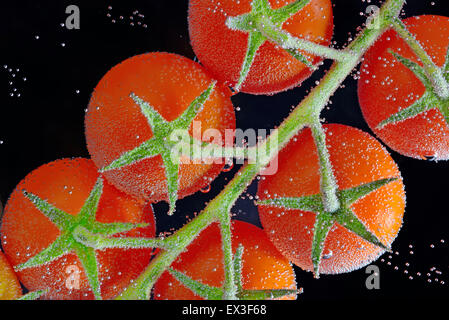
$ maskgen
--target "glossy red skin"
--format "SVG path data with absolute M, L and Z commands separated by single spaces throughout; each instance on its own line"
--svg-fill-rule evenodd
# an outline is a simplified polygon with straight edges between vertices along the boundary
M 151 138 L 153 134 L 147 120 L 141 112 L 139 107 L 129 96 L 132 92 L 149 103 L 168 121 L 174 120 L 214 81 L 199 64 L 179 55 L 166 53 L 149 53 L 132 57 L 114 67 L 104 76 L 95 89 L 89 104 L 85 122 L 87 146 L 93 160 L 98 168 L 103 168 L 126 152 L 132 150 Z M 114 186 L 138 199 L 157 201 L 168 200 L 165 173 L 161 156 L 157 155 L 118 169 L 108 171 L 103 174 Z M 218 130 L 224 138 L 226 129 L 235 129 L 235 113 L 230 99 L 231 93 L 229 89 L 218 84 L 194 121 L 201 122 L 201 135 L 209 128 Z M 191 164 L 180 164 L 178 197 L 181 198 L 194 193 L 207 186 L 216 178 L 223 168 L 224 164 Z
M 232 87 L 236 86 L 247 48 L 248 34 L 238 31 L 230 30 L 225 24 L 227 17 L 242 15 L 251 11 L 251 0 L 240 0 L 238 5 L 234 0 L 189 0 L 189 28 L 191 43 L 195 53 L 201 62 L 212 74 L 215 78 Z M 294 58 L 284 50 L 276 47 L 272 42 L 266 42 L 260 48 L 249 73 L 240 91 L 253 94 L 274 94 L 296 86 L 310 76 L 311 72 L 305 65 Z M 312 0 L 307 6 L 284 23 L 283 28 L 295 37 L 306 39 L 324 45 L 329 45 L 333 32 L 333 20 L 332 5 L 330 0 Z M 281 8 L 295 0 L 270 0 L 271 8 Z M 317 63 L 323 59 L 313 56 L 312 63 Z
M 243 289 L 296 289 L 295 274 L 290 264 L 274 247 L 262 230 L 248 223 L 240 221 L 233 221 L 233 237 L 232 244 L 234 253 L 239 244 L 244 245 L 243 264 Z M 224 281 L 223 258 L 220 230 L 216 222 L 207 228 L 190 244 L 185 252 L 180 255 L 172 265 L 174 269 L 184 273 L 194 279 L 215 287 L 221 287 Z M 202 298 L 196 295 L 165 271 L 154 286 L 154 298 L 158 300 L 201 300 Z M 295 296 L 289 296 L 285 299 L 295 299 Z
M 20 182 L 10 197 L 5 208 L 1 229 L 1 240 L 6 255 L 13 266 L 21 264 L 50 245 L 60 234 L 59 229 L 46 217 L 23 195 L 22 190 L 33 193 L 59 208 L 70 214 L 77 215 L 98 179 L 97 169 L 91 160 L 78 158 L 73 160 L 63 159 L 44 165 L 33 171 Z M 30 291 L 50 289 L 45 299 L 94 299 L 78 257 L 74 253 L 69 253 L 46 265 L 27 269 L 17 273 L 22 284 Z M 102 282 L 101 291 L 103 299 L 109 299 L 116 296 L 136 278 L 148 264 L 153 250 L 149 249 L 108 249 L 96 252 L 99 263 L 99 277 Z M 114 222 L 149 223 L 148 227 L 134 230 L 120 235 L 143 237 L 155 237 L 155 222 L 151 206 L 145 207 L 104 181 L 104 187 L 96 216 L 97 221 L 107 223 Z M 76 265 L 80 271 L 80 289 L 70 291 L 65 284 L 70 272 L 66 274 L 66 268 L 71 265 Z
M 327 144 L 335 176 L 340 189 L 346 189 L 386 178 L 399 177 L 400 173 L 396 165 L 388 153 L 380 143 L 368 134 L 357 129 L 342 125 L 326 125 Z M 279 170 L 275 175 L 264 177 L 259 184 L 258 195 L 261 200 L 282 197 L 300 197 L 320 193 L 320 179 L 318 158 L 315 145 L 310 130 L 305 129 L 279 153 Z M 316 214 L 297 210 L 288 210 L 277 207 L 259 205 L 260 218 L 265 231 L 278 249 L 289 260 L 304 270 L 312 271 L 311 248 Z M 373 192 L 354 203 L 351 207 L 360 220 L 387 246 L 392 243 L 400 229 L 405 205 L 405 195 L 402 180 L 397 180 Z M 358 269 L 376 260 L 383 250 L 371 244 L 336 223 L 329 233 L 324 243 L 323 256 L 332 253 L 330 258 L 321 260 L 320 274 L 338 274 Z
M 376 128 L 380 122 L 417 101 L 425 91 L 425 87 L 411 71 L 395 59 L 388 50 L 391 50 L 407 58 L 419 63 L 417 58 L 404 40 L 399 37 L 395 31 L 389 30 L 367 52 L 362 63 L 361 74 L 358 86 L 358 92 L 361 108 L 365 119 L 372 130 L 389 147 L 403 155 L 419 159 L 430 157 L 436 160 L 449 160 L 449 129 L 440 111 L 435 109 L 398 123 L 388 125 L 380 129 Z M 449 42 L 449 18 L 440 16 L 419 16 L 405 19 L 404 22 L 412 34 L 414 34 L 437 66 L 443 66 Z

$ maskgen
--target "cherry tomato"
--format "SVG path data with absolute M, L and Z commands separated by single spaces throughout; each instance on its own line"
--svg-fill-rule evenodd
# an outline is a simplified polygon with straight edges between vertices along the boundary
M 345 190 L 379 180 L 401 176 L 397 166 L 382 145 L 370 135 L 357 129 L 342 125 L 333 124 L 325 126 L 327 144 L 334 173 L 339 190 Z M 264 177 L 259 184 L 258 195 L 260 199 L 299 197 L 320 194 L 320 178 L 318 157 L 315 144 L 310 129 L 305 129 L 279 153 L 279 170 L 275 175 Z M 315 230 L 316 213 L 297 210 L 287 210 L 278 206 L 259 205 L 260 218 L 264 229 L 277 248 L 292 262 L 304 270 L 314 271 L 311 255 L 312 242 Z M 401 226 L 405 203 L 403 180 L 396 180 L 370 193 L 353 203 L 350 208 L 359 220 L 386 246 L 390 245 L 398 233 Z M 334 223 L 325 239 L 319 272 L 326 274 L 334 274 L 348 272 L 362 267 L 375 260 L 384 250 L 368 242 L 339 224 Z
M 0 300 L 14 300 L 18 298 L 22 295 L 22 291 L 18 280 L 12 268 L 6 258 L 4 254 L 0 251 Z
M 227 18 L 237 16 L 251 12 L 251 0 L 191 0 L 189 4 L 189 28 L 191 43 L 195 53 L 201 62 L 213 75 L 217 79 L 232 87 L 237 84 L 248 45 L 248 34 L 243 32 L 229 29 L 226 25 Z M 266 41 L 259 49 L 246 79 L 241 87 L 240 91 L 253 94 L 273 94 L 296 86 L 310 76 L 311 72 L 307 66 L 294 58 L 287 52 L 273 43 Z M 312 0 L 308 5 L 288 19 L 281 28 L 293 36 L 305 39 L 324 45 L 329 45 L 333 32 L 333 20 L 332 5 L 330 0 Z M 295 0 L 270 0 L 271 8 L 277 9 L 289 4 Z M 308 55 L 310 62 L 316 63 L 320 62 L 321 58 Z
M 234 221 L 232 230 L 233 234 L 232 243 L 234 252 L 239 245 L 243 245 L 242 268 L 242 287 L 247 290 L 296 289 L 295 274 L 290 264 L 274 247 L 262 230 L 246 222 Z M 214 223 L 207 228 L 190 244 L 185 252 L 180 255 L 172 265 L 173 269 L 183 273 L 193 279 L 214 287 L 222 287 L 224 279 L 223 256 L 221 241 L 221 235 L 218 224 Z M 154 298 L 160 300 L 197 300 L 201 298 L 188 289 L 170 274 L 166 271 L 154 285 Z M 288 299 L 294 299 L 296 296 L 287 296 Z
M 369 126 L 380 139 L 391 148 L 403 155 L 419 159 L 432 158 L 436 160 L 449 159 L 449 128 L 441 112 L 436 109 L 432 109 L 405 120 L 379 127 L 380 123 L 399 111 L 409 107 L 420 99 L 425 91 L 425 87 L 412 71 L 405 66 L 392 55 L 391 51 L 422 65 L 407 43 L 393 30 L 389 30 L 382 36 L 366 54 L 362 66 L 358 89 L 359 99 L 363 114 Z M 409 30 L 418 40 L 436 65 L 441 68 L 444 64 L 449 42 L 449 18 L 441 16 L 426 15 L 408 18 L 403 21 Z
M 147 119 L 142 113 L 140 108 L 130 96 L 132 92 L 152 106 L 166 121 L 172 121 L 179 117 L 196 98 L 212 84 L 213 80 L 199 64 L 178 55 L 165 53 L 147 53 L 129 58 L 111 69 L 97 85 L 91 99 L 85 121 L 87 145 L 93 160 L 98 168 L 104 168 L 127 152 L 131 151 L 154 136 Z M 109 182 L 126 193 L 138 198 L 156 201 L 168 200 L 166 175 L 160 154 L 103 173 Z M 201 137 L 207 140 L 202 134 L 208 129 L 217 129 L 224 139 L 226 129 L 235 129 L 235 113 L 230 99 L 231 93 L 228 88 L 217 85 L 194 120 L 200 127 Z M 191 194 L 207 186 L 221 171 L 224 166 L 224 160 L 222 164 L 194 164 L 179 164 L 179 180 L 178 197 L 181 198 Z M 192 136 L 192 126 L 189 132 Z
M 100 176 L 92 160 L 77 158 L 79 159 L 63 159 L 44 165 L 33 171 L 22 180 L 11 195 L 6 205 L 1 227 L 2 244 L 6 255 L 14 267 L 25 262 L 52 244 L 62 234 L 57 226 L 52 222 L 24 195 L 24 191 L 34 194 L 55 207 L 71 215 L 77 216 Z M 72 251 L 44 265 L 28 268 L 18 272 L 18 276 L 23 285 L 31 291 L 50 289 L 44 298 L 51 299 L 93 299 L 93 294 L 82 265 L 77 255 Z M 113 298 L 144 270 L 152 255 L 152 249 L 115 249 L 96 250 L 101 293 L 104 299 Z M 153 237 L 155 233 L 154 217 L 150 206 L 144 206 L 107 183 L 103 181 L 103 189 L 96 214 L 96 221 L 102 223 L 124 222 L 131 223 L 147 222 L 150 226 L 115 235 L 117 236 Z

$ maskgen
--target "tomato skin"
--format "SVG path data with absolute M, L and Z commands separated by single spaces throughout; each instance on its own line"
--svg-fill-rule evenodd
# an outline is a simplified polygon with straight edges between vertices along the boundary
M 50 245 L 60 234 L 59 229 L 32 204 L 23 194 L 23 190 L 33 193 L 69 214 L 77 215 L 91 191 L 99 175 L 94 164 L 91 160 L 78 158 L 79 159 L 63 159 L 44 165 L 33 171 L 20 182 L 10 197 L 6 205 L 1 227 L 2 243 L 6 255 L 11 262 L 13 266 L 23 263 Z M 26 269 L 18 272 L 18 276 L 23 285 L 31 291 L 50 288 L 44 299 L 94 299 L 78 257 L 73 253 L 69 253 L 45 265 Z M 131 280 L 137 278 L 147 265 L 152 255 L 152 249 L 107 249 L 96 252 L 99 265 L 99 276 L 103 300 L 115 297 L 129 284 Z M 144 206 L 115 188 L 104 181 L 103 193 L 100 200 L 96 216 L 97 221 L 105 223 L 114 222 L 149 223 L 148 227 L 133 230 L 119 235 L 142 237 L 155 237 L 155 224 L 151 206 Z M 74 265 L 80 269 L 80 288 L 70 291 L 65 284 L 71 273 L 68 267 Z
M 87 146 L 93 160 L 98 168 L 103 168 L 126 152 L 132 150 L 151 138 L 153 134 L 147 120 L 141 112 L 139 107 L 129 96 L 131 91 L 150 104 L 168 121 L 174 120 L 205 90 L 209 87 L 213 80 L 200 65 L 182 56 L 166 53 L 149 53 L 132 57 L 115 66 L 104 76 L 95 89 L 90 102 L 85 122 Z M 103 174 L 118 189 L 137 198 L 154 201 L 168 200 L 165 172 L 161 156 L 157 155 L 118 169 L 108 171 Z M 217 85 L 202 110 L 194 120 L 201 123 L 201 135 L 209 128 L 218 130 L 224 138 L 226 129 L 235 129 L 235 116 L 233 106 L 230 99 L 231 93 L 228 88 Z M 194 193 L 206 186 L 221 172 L 224 164 L 181 164 L 179 170 L 179 184 L 178 197 L 181 198 Z
M 22 290 L 20 286 L 19 282 L 13 270 L 2 251 L 0 251 L 0 300 L 14 300 L 19 298 L 22 294 Z
M 436 160 L 449 160 L 449 129 L 440 111 L 433 109 L 401 122 L 390 124 L 380 129 L 376 128 L 380 122 L 417 101 L 425 91 L 425 87 L 413 73 L 393 57 L 389 51 L 391 50 L 422 65 L 404 40 L 399 37 L 395 31 L 389 29 L 366 53 L 362 64 L 361 75 L 358 85 L 358 95 L 363 115 L 369 126 L 378 137 L 391 148 L 403 155 L 419 159 L 430 157 Z M 443 66 L 449 42 L 449 18 L 441 16 L 425 15 L 407 18 L 403 21 L 411 33 L 413 33 L 437 66 Z
M 382 179 L 401 176 L 398 168 L 388 153 L 379 142 L 369 135 L 357 129 L 342 125 L 326 125 L 327 144 L 336 179 L 340 189 L 347 189 Z M 305 129 L 279 153 L 279 170 L 274 176 L 266 176 L 259 184 L 258 195 L 261 200 L 283 197 L 297 197 L 320 194 L 319 164 L 315 144 L 309 129 Z M 265 231 L 278 249 L 289 260 L 304 270 L 312 271 L 311 247 L 316 213 L 259 205 L 260 218 Z M 397 180 L 371 193 L 354 203 L 351 207 L 359 219 L 385 244 L 391 244 L 400 230 L 405 204 L 405 195 L 402 180 Z M 321 258 L 320 274 L 335 274 L 347 272 L 363 267 L 376 259 L 384 250 L 367 242 L 336 223 L 329 233 L 324 244 L 323 255 L 331 255 L 328 259 Z
M 237 5 L 236 0 L 189 0 L 189 30 L 192 47 L 195 53 L 203 65 L 219 80 L 232 87 L 236 85 L 247 49 L 248 34 L 238 31 L 230 30 L 225 24 L 227 17 L 242 15 L 251 11 L 251 0 L 240 0 Z M 266 41 L 260 48 L 249 73 L 240 91 L 253 94 L 274 94 L 295 87 L 310 76 L 311 72 L 306 66 L 295 59 L 287 52 Z M 324 45 L 329 45 L 333 32 L 333 20 L 332 5 L 330 0 L 312 0 L 308 5 L 284 23 L 283 28 L 295 37 L 303 38 Z M 269 0 L 272 8 L 276 9 L 285 6 L 295 0 Z M 317 63 L 322 59 L 318 57 L 313 57 L 312 62 Z
M 244 246 L 242 275 L 243 289 L 296 289 L 295 275 L 290 264 L 273 246 L 262 230 L 248 223 L 240 221 L 233 221 L 233 234 L 232 243 L 234 253 L 240 243 Z M 173 264 L 172 268 L 185 274 L 194 279 L 210 286 L 221 287 L 224 280 L 223 257 L 220 230 L 218 224 L 214 223 L 207 228 L 190 244 L 185 252 L 181 254 Z M 158 300 L 201 300 L 202 298 L 196 295 L 166 271 L 154 285 L 154 298 Z M 288 296 L 287 299 L 295 299 L 295 296 Z

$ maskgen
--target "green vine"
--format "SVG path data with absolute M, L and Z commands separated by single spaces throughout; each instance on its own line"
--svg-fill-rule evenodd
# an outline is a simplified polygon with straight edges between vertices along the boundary
M 336 184 L 334 184 L 327 156 L 322 134 L 317 123 L 321 112 L 333 94 L 357 65 L 366 51 L 386 29 L 390 27 L 393 19 L 397 18 L 406 0 L 387 0 L 373 19 L 372 25 L 376 25 L 380 28 L 366 28 L 341 52 L 329 71 L 321 81 L 284 121 L 258 148 L 268 147 L 268 154 L 258 157 L 256 163 L 249 163 L 245 165 L 215 199 L 213 199 L 197 217 L 166 239 L 167 243 L 174 244 L 171 248 L 162 251 L 154 258 L 146 269 L 117 299 L 148 299 L 154 284 L 162 273 L 167 270 L 180 253 L 195 239 L 196 235 L 213 222 L 219 222 L 223 239 L 223 244 L 225 268 L 225 281 L 223 299 L 230 299 L 235 298 L 238 290 L 234 280 L 236 276 L 232 251 L 230 247 L 230 212 L 233 205 L 238 198 L 255 178 L 293 137 L 297 133 L 306 127 L 311 127 L 317 130 L 316 140 L 318 149 L 322 151 L 321 171 L 326 173 L 327 177 L 322 179 L 321 190 L 326 194 L 324 203 L 328 203 L 328 211 L 334 211 L 338 209 L 338 197 Z M 262 0 L 253 2 L 253 9 L 262 10 L 254 5 L 263 4 L 267 2 Z M 294 3 L 299 6 L 299 0 Z M 244 82 L 240 78 L 240 83 Z M 260 38 L 257 42 L 261 42 Z

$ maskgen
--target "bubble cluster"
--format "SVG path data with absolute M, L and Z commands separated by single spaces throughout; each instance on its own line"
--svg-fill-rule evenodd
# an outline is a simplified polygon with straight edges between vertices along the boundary
M 9 66 L 5 64 L 4 66 L 3 64 L 3 70 L 8 74 L 9 96 L 11 97 L 20 98 L 22 95 L 22 91 L 17 87 L 24 85 L 24 84 L 27 80 L 26 76 L 23 75 L 21 70 L 19 69 L 21 68 L 15 68 L 11 66 Z M 2 143 L 1 141 L 0 144 Z
M 413 261 L 414 260 L 422 262 L 428 260 L 418 258 L 422 255 L 433 257 L 437 260 L 442 260 L 435 256 L 440 255 L 442 251 L 447 256 L 449 248 L 446 243 L 445 239 L 431 242 L 430 244 L 420 243 L 419 245 L 409 244 L 404 252 L 402 254 L 399 250 L 384 254 L 379 260 L 382 264 L 398 272 L 402 276 L 410 280 L 414 280 L 421 281 L 427 284 L 434 284 L 440 286 L 446 286 L 448 281 L 447 276 L 447 269 L 449 265 L 438 265 L 429 260 L 427 265 L 418 267 Z
M 123 14 L 114 14 L 112 6 L 108 6 L 106 14 L 107 18 L 109 18 L 111 23 L 116 24 L 114 23 L 121 22 L 127 24 L 128 24 L 133 27 L 135 26 L 137 27 L 148 28 L 147 22 L 146 24 L 145 21 L 145 15 L 141 13 L 137 10 L 132 11 L 132 13 L 127 15 Z

